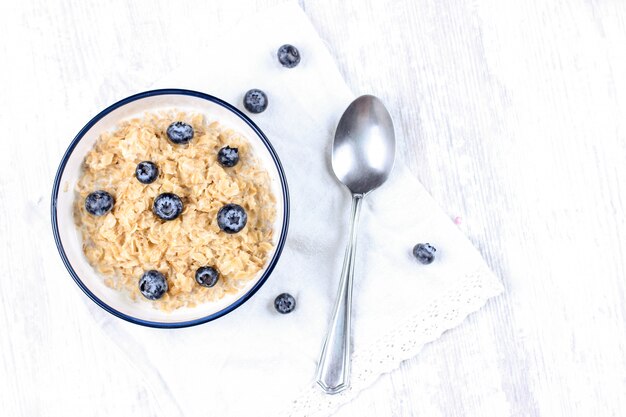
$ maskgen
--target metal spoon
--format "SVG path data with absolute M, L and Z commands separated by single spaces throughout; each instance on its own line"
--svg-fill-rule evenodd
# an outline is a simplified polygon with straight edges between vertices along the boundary
M 320 357 L 316 374 L 317 382 L 326 393 L 333 394 L 340 392 L 349 387 L 350 381 L 350 366 L 351 304 L 357 235 L 357 227 L 362 201 L 366 195 L 383 184 L 387 179 L 394 165 L 395 153 L 395 135 L 392 119 L 382 102 L 376 96 L 364 95 L 353 101 L 343 114 L 336 129 L 332 152 L 332 166 L 337 179 L 346 186 L 352 195 L 351 223 L 349 238 L 345 253 L 338 294 L 332 318 Z

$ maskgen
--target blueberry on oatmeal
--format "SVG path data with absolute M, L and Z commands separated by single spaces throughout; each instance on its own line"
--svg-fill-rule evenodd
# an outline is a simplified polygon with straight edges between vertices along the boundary
M 251 89 L 245 93 L 244 100 L 244 106 L 249 112 L 257 114 L 265 111 L 268 105 L 268 99 L 266 94 L 262 90 L 256 89 Z
M 153 213 L 160 218 L 167 221 L 174 220 L 180 215 L 183 210 L 183 204 L 181 199 L 176 194 L 170 193 L 163 193 L 156 197 L 153 204 Z
M 143 161 L 138 164 L 135 171 L 135 175 L 138 181 L 144 184 L 148 184 L 152 183 L 157 179 L 159 172 L 158 167 L 153 162 L 149 161 Z
M 413 251 L 412 251 L 415 258 L 421 263 L 426 265 L 432 263 L 435 257 L 436 248 L 428 243 L 419 243 L 414 246 Z
M 168 290 L 168 285 L 164 275 L 161 272 L 154 270 L 144 272 L 139 281 L 139 288 L 142 295 L 146 298 L 150 300 L 156 300 L 162 297 Z
M 195 274 L 195 278 L 197 283 L 202 286 L 207 287 L 213 287 L 217 282 L 219 278 L 219 272 L 214 267 L 206 266 L 198 268 Z
M 279 313 L 283 314 L 287 314 L 293 311 L 296 306 L 296 302 L 295 298 L 291 295 L 287 293 L 282 293 L 275 298 L 274 304 L 275 308 Z
M 300 54 L 298 50 L 294 45 L 286 44 L 281 46 L 278 50 L 277 55 L 279 61 L 282 66 L 288 68 L 293 68 L 299 64 L 300 60 Z
M 217 217 L 218 226 L 223 231 L 230 234 L 238 233 L 240 231 L 244 228 L 247 222 L 247 214 L 242 206 L 235 204 L 227 204 L 219 210 Z
M 236 165 L 239 161 L 239 157 L 238 148 L 232 148 L 229 146 L 221 148 L 218 152 L 218 162 L 224 167 L 232 167 Z
M 172 143 L 177 144 L 187 144 L 193 139 L 194 135 L 194 131 L 192 126 L 184 122 L 180 121 L 177 121 L 169 125 L 166 132 L 169 139 Z
M 107 192 L 102 190 L 98 190 L 91 193 L 86 197 L 85 202 L 85 208 L 88 213 L 94 216 L 102 216 L 109 212 L 113 207 L 114 203 L 114 199 L 112 195 Z

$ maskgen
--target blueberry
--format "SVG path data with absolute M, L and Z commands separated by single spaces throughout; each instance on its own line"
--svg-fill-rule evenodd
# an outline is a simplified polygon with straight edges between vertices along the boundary
M 85 202 L 85 208 L 88 213 L 95 216 L 102 216 L 109 212 L 113 207 L 114 203 L 114 199 L 112 195 L 107 192 L 102 190 L 98 190 L 91 193 L 86 197 Z
M 168 285 L 165 276 L 161 272 L 154 270 L 151 270 L 144 272 L 139 281 L 139 289 L 143 296 L 150 300 L 156 300 L 162 297 L 168 290 Z
M 180 215 L 183 210 L 183 204 L 180 198 L 176 195 L 172 193 L 163 193 L 156 197 L 153 204 L 153 213 L 160 218 L 164 220 L 174 220 Z
M 180 121 L 176 121 L 168 127 L 166 132 L 169 140 L 175 144 L 187 144 L 193 139 L 194 135 L 194 131 L 192 126 L 186 123 Z
M 285 44 L 279 48 L 277 53 L 278 59 L 282 66 L 288 68 L 292 68 L 298 65 L 300 61 L 300 54 L 297 48 L 289 44 Z
M 243 207 L 236 204 L 227 204 L 220 209 L 217 216 L 217 220 L 219 228 L 226 233 L 233 234 L 242 230 L 245 226 L 247 222 L 247 215 Z
M 268 103 L 268 99 L 266 94 L 262 90 L 256 89 L 252 89 L 247 91 L 244 97 L 244 106 L 249 112 L 254 113 L 260 113 L 266 110 Z
M 435 257 L 436 248 L 428 243 L 423 244 L 419 243 L 414 246 L 413 250 L 413 254 L 416 259 L 421 263 L 426 265 L 432 263 Z
M 275 308 L 279 313 L 283 314 L 287 314 L 293 311 L 296 306 L 296 302 L 295 298 L 291 295 L 287 293 L 283 293 L 278 295 L 274 301 Z
M 236 165 L 239 161 L 239 157 L 238 148 L 231 148 L 230 146 L 226 146 L 219 150 L 217 159 L 220 164 L 225 167 L 232 167 Z
M 138 164 L 136 168 L 135 175 L 138 181 L 144 184 L 149 184 L 153 182 L 157 179 L 159 172 L 158 167 L 153 162 L 147 161 L 143 161 Z
M 197 269 L 195 276 L 196 282 L 202 286 L 207 287 L 213 287 L 217 283 L 219 276 L 219 272 L 213 267 L 208 266 L 204 266 Z

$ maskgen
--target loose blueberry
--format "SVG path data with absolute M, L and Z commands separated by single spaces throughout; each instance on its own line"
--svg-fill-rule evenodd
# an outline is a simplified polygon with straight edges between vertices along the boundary
M 153 213 L 160 218 L 164 220 L 174 220 L 180 215 L 183 210 L 183 205 L 182 201 L 176 194 L 170 193 L 163 193 L 156 197 L 153 204 Z
M 208 266 L 204 266 L 197 269 L 195 276 L 196 282 L 200 285 L 206 287 L 213 287 L 217 283 L 219 276 L 219 272 L 213 267 Z
M 432 263 L 435 257 L 436 248 L 428 243 L 423 244 L 419 243 L 414 246 L 413 250 L 413 254 L 416 259 L 421 263 L 426 265 Z
M 85 200 L 85 208 L 88 213 L 95 216 L 102 216 L 109 212 L 113 207 L 114 203 L 114 199 L 112 195 L 107 192 L 102 190 L 98 190 L 89 194 Z
M 218 161 L 222 166 L 227 167 L 232 167 L 236 165 L 239 161 L 239 157 L 238 148 L 231 148 L 229 145 L 220 149 L 218 153 Z
M 279 48 L 277 53 L 278 59 L 282 66 L 288 68 L 292 68 L 298 65 L 300 61 L 300 54 L 298 50 L 295 46 L 289 44 L 285 44 Z
M 242 230 L 245 226 L 247 222 L 247 215 L 243 207 L 236 204 L 227 204 L 220 209 L 217 216 L 217 220 L 219 228 L 226 233 L 233 234 Z
M 186 123 L 180 121 L 176 121 L 168 127 L 166 132 L 168 137 L 170 141 L 176 144 L 187 144 L 193 139 L 194 135 L 194 131 L 192 126 Z
M 147 161 L 143 161 L 138 164 L 136 168 L 135 175 L 138 181 L 144 184 L 149 184 L 153 182 L 157 179 L 159 172 L 158 167 L 153 162 Z
M 143 296 L 150 300 L 156 300 L 162 297 L 168 290 L 168 285 L 165 276 L 160 272 L 155 270 L 151 270 L 145 272 L 141 277 L 139 281 L 139 289 Z
M 249 112 L 254 113 L 260 113 L 266 110 L 268 103 L 268 99 L 266 94 L 262 90 L 256 89 L 252 89 L 247 91 L 244 97 L 244 106 Z
M 295 298 L 291 295 L 287 293 L 282 293 L 275 298 L 274 304 L 275 308 L 279 313 L 283 314 L 287 314 L 293 311 L 296 306 L 296 302 Z

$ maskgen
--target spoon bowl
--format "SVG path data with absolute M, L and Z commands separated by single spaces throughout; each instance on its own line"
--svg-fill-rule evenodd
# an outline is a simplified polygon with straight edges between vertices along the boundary
M 364 195 L 382 185 L 387 179 L 393 167 L 395 156 L 395 136 L 393 122 L 390 115 L 381 100 L 371 95 L 363 95 L 352 102 L 342 116 L 336 130 L 332 151 L 332 166 L 337 179 L 342 183 L 354 194 L 360 194 Z

